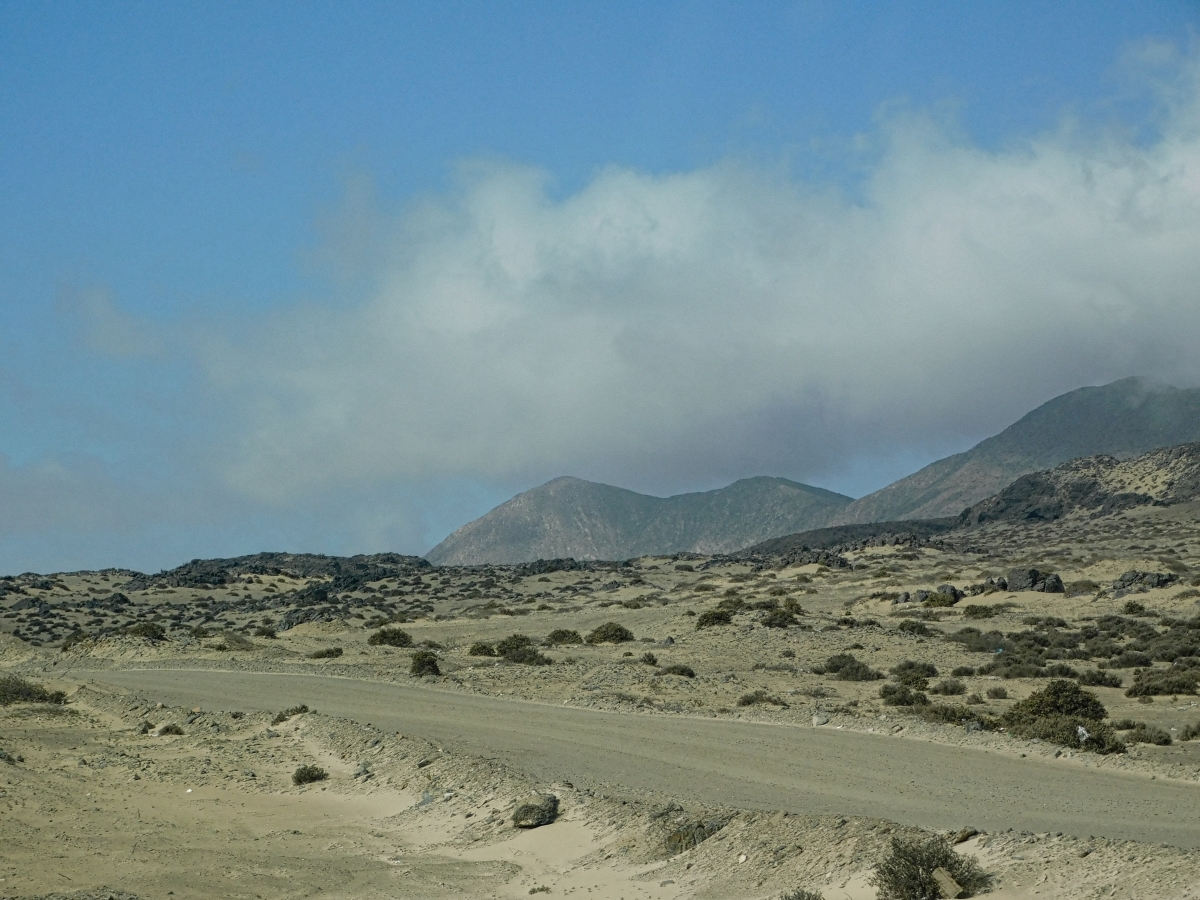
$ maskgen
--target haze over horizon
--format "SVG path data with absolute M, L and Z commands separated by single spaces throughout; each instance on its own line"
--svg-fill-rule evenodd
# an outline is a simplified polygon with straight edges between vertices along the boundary
M 1057 394 L 1135 374 L 1186 388 L 1200 383 L 1200 47 L 1194 3 L 1013 4 L 986 11 L 933 3 L 884 8 L 869 4 L 441 5 L 434 11 L 384 5 L 171 9 L 129 2 L 65 8 L 0 2 L 0 572 L 122 566 L 154 571 L 192 558 L 270 551 L 419 553 L 517 492 L 565 474 L 661 496 L 714 488 L 751 475 L 775 475 L 858 497 L 994 433 Z

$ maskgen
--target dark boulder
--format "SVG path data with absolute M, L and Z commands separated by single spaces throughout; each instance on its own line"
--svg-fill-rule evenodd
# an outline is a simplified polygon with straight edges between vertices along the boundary
M 518 805 L 513 814 L 513 823 L 516 828 L 532 828 L 550 824 L 555 821 L 558 813 L 559 803 L 558 798 L 551 794 L 537 795 L 537 801 Z

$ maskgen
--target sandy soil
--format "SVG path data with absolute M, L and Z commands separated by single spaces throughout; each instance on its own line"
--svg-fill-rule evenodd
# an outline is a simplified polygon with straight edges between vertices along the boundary
M 980 743 L 955 746 L 820 727 L 612 713 L 338 678 L 202 671 L 152 670 L 102 673 L 97 677 L 178 705 L 273 710 L 304 702 L 389 731 L 418 733 L 478 755 L 496 759 L 528 775 L 684 797 L 693 803 L 806 813 L 872 815 L 945 831 L 968 823 L 992 831 L 1015 829 L 1159 842 L 1200 849 L 1200 784 L 1138 773 L 1100 771 L 1073 758 L 990 749 Z
M 940 674 L 978 669 L 991 658 L 948 638 L 964 626 L 1027 635 L 1049 616 L 1075 632 L 1114 618 L 1156 635 L 1200 612 L 1200 507 L 1141 508 L 1109 519 L 980 529 L 958 544 L 866 548 L 846 553 L 850 567 L 784 566 L 717 558 L 664 558 L 539 574 L 501 567 L 405 570 L 330 598 L 317 620 L 266 634 L 298 610 L 292 593 L 323 582 L 283 574 L 249 573 L 219 585 L 123 587 L 130 573 L 74 573 L 0 579 L 0 671 L 71 692 L 67 706 L 0 706 L 0 872 L 0 896 L 24 898 L 110 889 L 138 896 L 516 897 L 544 887 L 554 894 L 622 898 L 775 898 L 799 886 L 857 900 L 875 897 L 867 879 L 893 836 L 971 826 L 985 833 L 960 845 L 994 876 L 990 895 L 1001 898 L 1195 897 L 1200 878 L 1200 741 L 1129 745 L 1128 753 L 1105 756 L 937 722 L 881 701 L 881 681 L 845 682 L 821 671 L 830 655 L 849 652 L 882 674 L 906 659 L 933 664 Z M 1124 690 L 1139 670 L 1107 667 L 1124 686 L 1092 688 L 1114 719 L 1134 719 L 1178 736 L 1200 720 L 1196 694 L 1132 698 Z M 1068 586 L 1066 594 L 987 592 L 938 609 L 896 603 L 897 595 L 951 583 L 965 589 L 1021 564 L 1059 573 Z M 963 694 L 938 699 L 995 718 L 1047 681 L 976 673 L 959 675 Z M 554 664 L 533 667 L 470 654 L 470 647 L 514 634 L 527 634 Z M 563 801 L 559 821 L 531 832 L 513 828 L 510 811 L 533 791 L 551 791 Z M 631 629 L 634 642 L 541 647 L 552 629 L 589 630 L 611 620 Z M 1129 569 L 1177 575 L 1166 587 L 1128 593 L 1112 583 Z M 717 823 L 707 840 L 679 854 L 667 836 L 699 822 Z M 414 648 L 371 646 L 367 640 L 384 621 L 410 632 Z M 442 676 L 413 677 L 407 671 L 417 648 L 436 652 Z M 764 627 L 769 602 L 803 607 L 791 628 Z M 696 629 L 699 613 L 739 600 L 729 625 Z M 297 789 L 289 776 L 303 762 L 325 767 L 328 780 Z M 300 702 L 318 710 L 272 726 L 273 712 Z M 147 622 L 164 626 L 161 641 L 122 633 Z M 183 735 L 141 734 L 143 723 L 180 725 Z M 1094 669 L 1105 660 L 1064 657 L 1076 669 Z M 58 645 L 74 630 L 87 634 L 64 651 Z M 666 673 L 671 664 L 693 668 L 694 677 Z M 743 704 L 757 694 L 779 702 Z

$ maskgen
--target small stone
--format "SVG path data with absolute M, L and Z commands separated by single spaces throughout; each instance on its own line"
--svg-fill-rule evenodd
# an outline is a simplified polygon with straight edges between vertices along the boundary
M 813 726 L 821 726 L 826 724 L 830 721 L 828 716 L 823 713 L 817 713 L 812 716 L 812 722 Z

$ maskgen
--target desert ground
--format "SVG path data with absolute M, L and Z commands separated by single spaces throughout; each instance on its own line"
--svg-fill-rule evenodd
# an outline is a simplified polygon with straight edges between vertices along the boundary
M 670 556 L 608 563 L 438 568 L 402 556 L 359 567 L 360 578 L 275 566 L 197 566 L 149 577 L 118 571 L 13 576 L 0 582 L 0 674 L 64 693 L 66 702 L 12 702 L 0 708 L 0 897 L 515 897 L 541 893 L 602 898 L 777 898 L 801 889 L 839 898 L 876 898 L 871 879 L 894 839 L 945 834 L 958 854 L 978 859 L 993 898 L 1200 897 L 1200 736 L 1200 703 L 1189 662 L 1200 655 L 1200 507 L 1182 504 L 1036 524 L 982 526 L 946 540 L 914 539 L 780 558 Z M 1060 681 L 1082 685 L 1105 706 L 1108 745 L 1027 736 L 1010 715 L 1024 699 Z M 996 578 L 1029 568 L 1062 580 L 1062 592 L 999 588 Z M 515 828 L 514 809 L 555 796 L 558 816 L 542 827 Z M 327 777 L 297 786 L 292 773 L 309 764 Z M 439 674 L 411 674 L 418 654 L 434 661 Z M 922 700 L 897 705 L 902 685 Z M 845 678 L 848 654 L 862 676 Z

